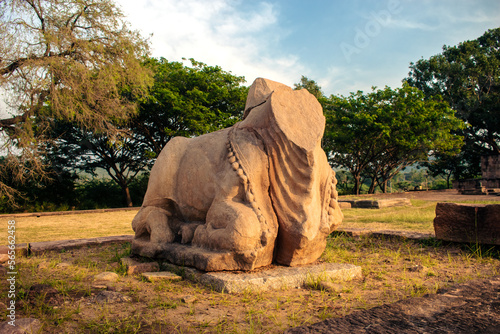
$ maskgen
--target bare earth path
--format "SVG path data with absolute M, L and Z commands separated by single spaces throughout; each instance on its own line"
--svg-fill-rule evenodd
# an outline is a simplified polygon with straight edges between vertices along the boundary
M 363 311 L 358 311 L 341 318 L 333 318 L 313 325 L 299 327 L 286 331 L 285 333 L 303 334 L 310 333 L 448 333 L 479 333 L 492 334 L 500 333 L 500 276 L 489 279 L 472 281 L 440 291 L 436 294 L 402 300 L 392 304 L 388 304 Z

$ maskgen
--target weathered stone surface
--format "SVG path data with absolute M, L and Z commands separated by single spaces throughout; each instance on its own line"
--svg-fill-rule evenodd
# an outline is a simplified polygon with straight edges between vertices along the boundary
M 27 256 L 28 254 L 29 244 L 25 243 L 21 243 L 19 244 L 15 244 L 15 248 L 16 254 L 15 252 L 16 257 L 23 256 Z M 10 246 L 3 245 L 5 246 L 0 246 L 0 254 L 7 254 L 12 250 L 8 247 Z
M 254 273 L 246 273 L 216 272 L 203 274 L 198 278 L 201 283 L 211 287 L 217 291 L 231 293 L 240 293 L 247 290 L 254 291 L 279 290 L 277 289 L 304 287 L 308 282 L 332 281 L 337 282 L 346 281 L 362 277 L 361 267 L 347 264 L 324 263 L 326 264 L 304 266 L 300 267 L 279 267 L 272 269 Z
M 127 268 L 127 274 L 129 275 L 133 275 L 142 274 L 148 272 L 157 272 L 159 269 L 159 264 L 156 262 L 140 262 L 135 260 L 131 258 L 122 258 L 121 260 L 122 264 L 126 266 Z
M 410 199 L 406 198 L 395 198 L 391 199 L 367 200 L 339 200 L 339 205 L 343 208 L 363 208 L 378 209 L 387 207 L 408 206 L 412 206 Z
M 142 276 L 152 282 L 159 281 L 177 281 L 182 280 L 182 277 L 173 273 L 169 272 L 144 272 L 146 273 L 142 273 Z
M 427 333 L 462 334 L 476 333 L 495 334 L 500 332 L 500 307 L 499 303 L 500 289 L 500 277 L 495 277 L 490 279 L 473 281 L 442 290 L 435 294 L 422 297 L 405 299 L 392 304 L 387 304 L 367 310 L 358 311 L 344 317 L 325 320 L 316 324 L 289 329 L 284 333 L 291 334 L 310 334 L 330 333 L 334 334 L 355 333 L 396 333 L 400 334 Z
M 320 145 L 325 123 L 320 103 L 306 90 L 296 91 L 280 83 L 258 78 L 250 88 L 243 120 L 232 127 L 195 138 L 173 138 L 160 154 L 152 170 L 143 205 L 131 224 L 136 234 L 131 246 L 133 254 L 166 259 L 177 264 L 195 267 L 203 271 L 248 270 L 268 265 L 274 260 L 280 264 L 294 266 L 313 262 L 320 256 L 326 245 L 326 238 L 340 223 L 343 216 L 337 202 L 336 178 Z
M 193 303 L 197 300 L 195 296 L 191 295 L 186 295 L 181 298 L 181 301 L 188 304 Z
M 115 282 L 119 279 L 119 275 L 117 273 L 111 272 L 103 272 L 94 276 L 94 281 L 109 282 Z
M 338 201 L 338 204 L 341 209 L 348 209 L 352 208 L 352 204 L 350 202 L 342 201 Z
M 436 207 L 436 216 L 434 220 L 435 238 L 448 241 L 463 242 L 479 243 L 500 245 L 500 204 L 484 205 L 472 204 L 438 203 Z
M 8 261 L 9 259 L 9 255 L 7 254 L 0 254 L 0 264 L 2 264 Z
M 0 323 L 0 333 L 5 334 L 31 334 L 40 333 L 42 325 L 38 319 L 30 318 L 19 318 L 15 319 L 15 326 L 10 325 L 8 321 Z

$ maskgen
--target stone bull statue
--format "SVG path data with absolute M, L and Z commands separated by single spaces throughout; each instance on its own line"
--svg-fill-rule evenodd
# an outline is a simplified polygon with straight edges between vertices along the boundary
M 326 238 L 341 221 L 343 216 L 337 203 L 336 178 L 320 145 L 325 123 L 321 107 L 316 98 L 304 89 L 297 91 L 276 82 L 258 78 L 250 88 L 242 121 L 229 128 L 194 138 L 175 137 L 165 146 L 152 169 L 146 195 L 142 206 L 132 223 L 135 234 L 131 253 L 149 257 L 163 258 L 180 265 L 192 266 L 205 271 L 236 270 L 250 270 L 276 262 L 285 265 L 293 266 L 311 263 L 318 259 L 326 245 Z

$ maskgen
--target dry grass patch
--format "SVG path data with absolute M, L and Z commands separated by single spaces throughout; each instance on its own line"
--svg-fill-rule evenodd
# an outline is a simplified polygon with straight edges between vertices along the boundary
M 12 217 L 4 216 L 1 220 L 0 240 L 6 240 L 2 244 L 7 244 L 7 221 L 14 219 L 16 222 L 16 243 L 22 243 L 87 238 L 128 234 L 133 234 L 131 223 L 138 210 L 130 211 L 119 211 L 92 213 L 60 215 L 33 217 Z

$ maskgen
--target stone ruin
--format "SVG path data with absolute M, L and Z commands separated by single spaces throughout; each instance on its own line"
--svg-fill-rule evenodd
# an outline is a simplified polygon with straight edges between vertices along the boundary
M 325 125 L 322 109 L 316 98 L 306 90 L 294 90 L 280 83 L 258 78 L 250 88 L 246 103 L 243 120 L 231 127 L 194 138 L 175 137 L 164 147 L 152 169 L 146 195 L 142 206 L 132 223 L 135 234 L 132 244 L 132 254 L 167 260 L 174 264 L 194 267 L 202 271 L 249 270 L 275 263 L 288 266 L 297 266 L 311 263 L 318 259 L 326 247 L 326 238 L 342 221 L 343 215 L 337 202 L 336 178 L 320 145 Z
M 481 167 L 482 179 L 470 179 L 453 181 L 453 188 L 458 190 L 460 194 L 470 195 L 495 194 L 500 195 L 500 155 L 481 156 Z

